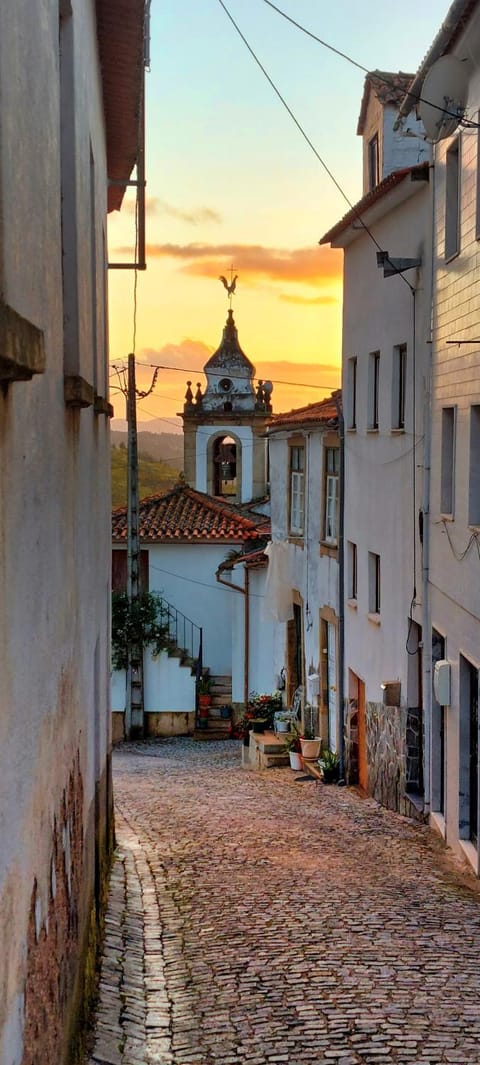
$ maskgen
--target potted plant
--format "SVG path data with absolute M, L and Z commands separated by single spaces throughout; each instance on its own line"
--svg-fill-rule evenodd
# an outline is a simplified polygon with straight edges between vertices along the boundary
M 290 765 L 293 770 L 298 770 L 302 769 L 302 764 L 300 738 L 298 730 L 294 727 L 293 731 L 287 734 L 284 739 L 284 746 L 289 755 Z
M 232 713 L 232 708 L 230 704 L 226 704 L 220 707 L 220 716 L 222 720 L 230 720 Z
M 338 782 L 340 769 L 340 764 L 338 756 L 336 753 L 327 748 L 323 753 L 321 758 L 317 761 L 322 771 L 322 779 L 325 784 L 335 783 Z
M 300 738 L 301 752 L 303 758 L 308 761 L 315 760 L 319 758 L 321 747 L 321 738 L 315 737 L 310 729 L 305 729 L 303 734 Z
M 200 713 L 203 710 L 208 710 L 212 700 L 211 692 L 212 682 L 207 674 L 203 674 L 199 680 L 198 685 L 198 700 Z

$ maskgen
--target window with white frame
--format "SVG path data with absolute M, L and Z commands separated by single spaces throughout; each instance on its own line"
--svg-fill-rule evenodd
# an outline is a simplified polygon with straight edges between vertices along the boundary
M 369 430 L 378 430 L 379 426 L 379 391 L 380 369 L 380 351 L 371 352 L 369 357 L 368 384 L 368 426 Z
M 340 456 L 340 451 L 338 447 L 327 447 L 325 450 L 325 479 L 324 502 L 324 539 L 326 543 L 333 544 L 337 544 L 338 530 L 339 488 Z
M 440 505 L 442 513 L 452 516 L 454 511 L 454 479 L 455 457 L 455 406 L 442 408 L 441 467 L 441 494 Z
M 350 357 L 347 362 L 347 428 L 352 430 L 356 428 L 357 404 L 357 357 Z
M 357 600 L 357 543 L 348 540 L 347 549 L 347 596 L 349 600 Z
M 369 594 L 369 613 L 377 615 L 380 614 L 381 603 L 380 566 L 380 555 L 369 551 L 368 558 Z
M 447 260 L 457 255 L 460 249 L 460 140 L 458 136 L 448 150 L 446 156 L 446 182 L 445 205 L 445 256 Z
M 406 389 L 407 369 L 407 344 L 401 344 L 395 346 L 393 350 L 392 397 L 392 429 L 399 430 L 405 430 Z
M 295 535 L 303 535 L 304 527 L 304 489 L 305 467 L 305 450 L 304 446 L 292 446 L 290 449 L 290 532 Z

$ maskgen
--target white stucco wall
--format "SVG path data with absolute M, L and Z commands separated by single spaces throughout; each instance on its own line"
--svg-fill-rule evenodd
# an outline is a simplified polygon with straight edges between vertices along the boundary
M 320 612 L 329 607 L 338 617 L 338 563 L 336 555 L 321 554 L 320 544 L 323 533 L 323 432 L 317 429 L 303 430 L 306 454 L 305 528 L 301 543 L 289 543 L 291 588 L 302 596 L 303 607 L 304 658 L 306 674 L 320 674 L 322 667 L 322 654 L 320 624 Z M 270 443 L 272 540 L 287 540 L 289 532 L 289 439 L 293 432 L 272 433 Z M 276 676 L 287 664 L 286 638 L 287 630 L 286 623 L 276 623 L 274 669 Z M 306 699 L 315 705 L 319 705 L 320 697 L 307 686 Z M 301 438 L 302 434 L 297 432 L 294 439 Z M 331 739 L 336 743 L 337 737 Z
M 428 362 L 429 310 L 429 258 L 426 248 L 429 200 L 428 187 L 418 186 L 415 194 L 375 224 L 375 239 L 395 257 L 423 257 L 424 266 L 419 273 L 410 270 L 406 276 L 416 289 L 416 427 L 413 423 L 413 300 L 411 292 L 400 275 L 385 279 L 376 262 L 376 249 L 367 234 L 361 234 L 345 249 L 343 336 L 343 397 L 346 420 L 345 467 L 345 542 L 356 542 L 358 555 L 358 601 L 347 605 L 345 615 L 345 656 L 347 693 L 349 668 L 366 683 L 366 701 L 380 702 L 382 681 L 401 680 L 403 705 L 406 699 L 409 656 L 406 652 L 409 610 L 415 584 L 418 604 L 421 600 L 421 556 L 418 535 L 418 512 L 423 504 L 421 474 L 424 390 Z M 406 430 L 392 432 L 392 391 L 394 346 L 407 343 Z M 380 351 L 379 400 L 379 431 L 368 431 L 369 354 Z M 369 619 L 368 552 L 381 556 L 381 609 L 379 618 Z M 350 357 L 357 357 L 357 428 L 349 430 L 350 384 L 347 363 Z M 417 567 L 414 573 L 413 548 L 416 537 Z M 346 558 L 346 589 L 348 594 L 348 562 Z M 413 618 L 422 621 L 418 606 Z
M 23 991 L 27 964 L 26 940 L 32 892 L 37 881 L 39 928 L 45 921 L 50 894 L 54 819 L 60 819 L 63 796 L 78 753 L 83 786 L 84 869 L 88 895 L 93 891 L 93 817 L 95 785 L 104 775 L 110 728 L 108 710 L 109 497 L 109 433 L 106 419 L 91 410 L 66 411 L 63 392 L 62 245 L 60 204 L 58 2 L 40 0 L 35 4 L 9 4 L 0 6 L 0 98 L 2 102 L 2 133 L 0 145 L 0 290 L 8 305 L 45 332 L 46 372 L 29 382 L 12 383 L 5 395 L 0 391 L 0 577 L 2 589 L 0 617 L 0 1061 L 18 1065 L 22 1058 Z M 103 322 L 104 277 L 100 259 L 106 203 L 105 144 L 93 3 L 75 1 L 76 154 L 78 169 L 89 175 L 91 143 L 96 166 L 97 305 L 98 379 L 105 381 Z M 80 286 L 80 346 L 89 380 L 92 376 L 92 300 L 89 284 Z M 78 188 L 80 260 L 90 266 L 90 187 Z

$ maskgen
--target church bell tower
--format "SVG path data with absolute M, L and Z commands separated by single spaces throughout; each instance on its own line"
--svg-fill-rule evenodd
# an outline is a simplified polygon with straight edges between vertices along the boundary
M 192 390 L 192 382 L 188 380 L 182 417 L 184 428 L 184 472 L 187 483 L 199 490 L 233 503 L 246 503 L 265 496 L 267 488 L 267 446 L 265 436 L 266 423 L 272 412 L 271 395 L 273 387 L 270 382 L 259 381 L 254 386 L 255 368 L 240 347 L 231 304 L 236 278 L 228 284 L 225 278 L 221 278 L 229 294 L 230 306 L 220 345 L 204 366 L 206 385 L 203 393 L 201 383 L 197 383 L 195 395 Z

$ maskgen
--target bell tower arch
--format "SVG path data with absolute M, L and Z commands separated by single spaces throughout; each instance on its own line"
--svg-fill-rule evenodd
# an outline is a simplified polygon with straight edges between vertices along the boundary
M 199 490 L 235 503 L 244 503 L 264 497 L 267 487 L 267 462 L 265 428 L 272 411 L 271 397 L 272 387 L 270 382 L 258 381 L 255 386 L 255 368 L 241 348 L 231 306 L 230 306 L 220 345 L 204 366 L 206 385 L 203 392 L 201 382 L 197 383 L 195 395 L 192 389 L 192 382 L 188 380 L 182 417 L 184 428 L 184 472 L 187 483 Z

